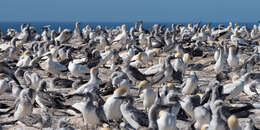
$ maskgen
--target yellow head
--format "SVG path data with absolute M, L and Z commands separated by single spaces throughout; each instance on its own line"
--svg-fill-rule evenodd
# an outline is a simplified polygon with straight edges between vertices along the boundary
M 232 82 L 236 81 L 236 80 L 240 77 L 236 74 L 232 76 Z
M 159 57 L 158 62 L 161 63 L 163 62 L 163 57 Z
M 188 27 L 192 27 L 192 24 L 188 24 Z
M 208 124 L 204 124 L 201 126 L 201 130 L 208 130 L 209 126 Z
M 105 46 L 105 49 L 103 50 L 107 51 L 111 49 L 111 47 L 109 46 Z
M 27 50 L 25 51 L 24 51 L 23 55 L 29 55 L 31 53 Z
M 144 80 L 145 81 L 141 81 L 138 86 L 140 88 L 146 88 L 148 85 L 148 81 Z
M 177 58 L 181 58 L 182 57 L 180 53 L 176 53 L 175 56 Z
M 54 45 L 50 45 L 49 48 L 50 51 L 53 47 L 54 49 Z
M 188 54 L 190 53 L 186 53 L 183 55 L 183 59 L 187 60 L 188 61 L 192 60 L 191 59 L 190 55 Z
M 121 26 L 122 30 L 126 30 L 126 25 L 124 24 Z
M 161 55 L 160 54 L 160 50 L 161 49 L 157 48 L 155 50 L 157 56 Z
M 118 88 L 113 92 L 120 95 L 121 95 L 125 94 L 127 91 L 127 89 L 123 87 L 119 88 Z
M 228 127 L 231 129 L 237 128 L 238 124 L 239 125 L 237 117 L 235 115 L 231 115 L 228 119 L 227 121 L 228 123 Z
M 197 93 L 195 94 L 201 97 L 204 95 L 200 93 Z
M 3 78 L 4 77 L 4 73 L 0 73 L 0 78 Z
M 170 88 L 174 87 L 174 84 L 173 83 L 169 83 L 166 85 Z
M 98 104 L 98 102 L 97 101 L 93 101 L 93 104 L 97 106 Z
M 159 117 L 160 117 L 167 111 L 161 110 L 160 110 L 159 113 Z
M 235 27 L 239 27 L 239 25 L 237 24 L 235 24 Z

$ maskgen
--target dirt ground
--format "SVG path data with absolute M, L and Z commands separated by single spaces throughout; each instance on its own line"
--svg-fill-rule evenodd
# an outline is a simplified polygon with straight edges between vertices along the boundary
M 208 82 L 215 78 L 215 72 L 214 74 L 213 64 L 209 64 L 213 61 L 213 54 L 208 54 L 210 55 L 206 58 L 197 57 L 193 58 L 193 64 L 197 64 L 199 63 L 207 66 L 200 71 L 194 71 L 197 73 L 199 80 L 199 87 L 202 91 L 206 89 Z M 56 128 L 57 120 L 63 117 L 67 117 L 68 121 L 75 129 L 83 129 L 83 119 L 80 115 L 76 116 L 69 116 L 68 118 L 62 111 L 63 110 L 56 110 L 54 114 L 55 114 L 52 118 L 52 126 L 54 129 Z M 5 93 L 0 96 L 0 103 L 5 103 L 11 106 L 14 105 L 14 100 L 16 99 L 10 95 L 12 94 L 8 93 Z M 38 128 L 34 128 L 22 126 L 16 123 L 16 124 L 2 126 L 4 130 L 21 130 L 19 129 L 28 130 L 33 130 Z M 249 116 L 254 120 L 254 122 L 259 129 L 260 127 L 260 110 L 252 110 L 253 114 Z M 108 80 L 108 76 L 109 78 L 111 73 L 109 69 L 100 69 L 99 78 L 102 79 Z M 186 129 L 186 128 L 190 122 L 186 122 L 178 120 L 177 125 L 180 130 L 182 130 Z M 51 90 L 53 90 L 61 92 L 64 94 L 66 94 L 74 90 L 72 89 L 74 88 L 66 88 L 54 89 L 48 88 Z M 7 117 L 7 115 L 0 115 L 0 122 L 9 122 L 14 120 L 13 117 Z M 243 93 L 242 92 L 238 99 L 245 101 L 249 101 L 248 96 Z M 248 119 L 241 118 L 240 117 L 239 122 L 242 127 L 244 127 L 247 120 Z M 138 101 L 135 105 L 140 109 L 143 110 L 142 102 Z M 69 100 L 65 102 L 67 103 L 65 104 L 72 104 L 79 101 L 80 100 Z M 48 78 L 46 74 L 42 71 L 39 71 L 40 75 L 45 78 Z M 34 108 L 33 113 L 39 113 L 39 108 Z M 247 56 L 245 55 L 241 55 L 238 57 L 241 57 L 241 62 Z M 190 70 L 189 68 L 186 72 L 186 77 L 183 79 L 185 80 L 187 76 L 187 73 L 188 75 Z M 134 90 L 132 90 L 134 96 L 137 92 Z M 157 62 L 159 58 L 155 58 L 155 62 Z M 0 110 L 0 112 L 4 112 L 7 110 Z M 105 96 L 107 97 L 102 97 L 105 99 L 109 96 Z M 255 68 L 259 68 L 259 64 L 258 66 Z M 176 84 L 177 87 L 180 84 Z M 231 82 L 230 80 L 226 82 Z M 157 87 L 156 85 L 152 87 Z

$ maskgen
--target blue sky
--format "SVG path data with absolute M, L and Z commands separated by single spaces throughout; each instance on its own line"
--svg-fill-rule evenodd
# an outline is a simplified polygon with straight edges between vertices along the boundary
M 260 0 L 127 0 L 57 0 L 1 0 L 0 5 L 0 22 L 11 21 L 28 21 L 32 22 L 39 21 L 54 21 L 58 22 L 62 21 L 103 22 L 132 22 L 141 19 L 147 22 L 194 22 L 198 21 L 211 22 L 225 22 L 229 21 L 244 22 L 257 22 L 260 18 Z

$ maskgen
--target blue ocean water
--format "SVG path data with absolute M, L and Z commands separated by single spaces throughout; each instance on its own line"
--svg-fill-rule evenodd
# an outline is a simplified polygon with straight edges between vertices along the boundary
M 42 32 L 41 26 L 42 27 L 46 25 L 51 25 L 50 28 L 53 29 L 58 30 L 59 26 L 63 29 L 69 29 L 73 30 L 75 26 L 75 22 L 30 22 L 29 24 L 34 27 L 36 28 L 37 32 Z M 107 26 L 108 28 L 119 26 L 123 24 L 126 24 L 129 31 L 130 27 L 134 26 L 135 23 L 133 22 L 126 22 L 128 23 L 120 22 L 113 23 L 109 22 L 81 22 L 81 28 L 85 27 L 88 24 L 92 26 L 93 27 L 100 25 L 103 27 Z M 24 23 L 29 23 L 27 22 L 0 22 L 0 29 L 4 32 L 6 33 L 8 28 L 17 29 L 19 32 L 20 30 L 20 25 Z M 149 28 L 153 26 L 155 24 L 161 24 L 166 26 L 167 27 L 171 27 L 171 23 L 172 25 L 173 23 L 167 22 L 156 22 L 158 23 L 152 22 L 147 22 L 149 23 L 144 22 L 144 28 Z M 246 25 L 248 29 L 249 28 L 252 28 L 254 24 L 258 24 L 256 23 L 242 23 L 236 22 L 240 25 Z M 203 22 L 200 24 L 211 24 L 211 26 L 216 26 L 220 24 L 226 25 L 227 27 L 228 23 L 229 22 L 217 23 L 203 23 Z M 178 22 L 180 23 L 175 23 L 173 24 L 181 24 L 186 25 L 189 23 L 182 23 Z

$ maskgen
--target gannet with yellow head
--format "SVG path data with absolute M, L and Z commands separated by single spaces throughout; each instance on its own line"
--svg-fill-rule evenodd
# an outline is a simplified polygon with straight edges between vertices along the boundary
M 30 56 L 30 52 L 28 51 L 29 50 L 25 51 L 21 57 L 20 56 L 19 60 L 16 65 L 18 67 L 25 67 L 29 66 L 29 65 L 31 61 L 32 60 Z
M 159 130 L 179 130 L 176 125 L 176 122 L 177 118 L 175 114 L 168 113 L 167 111 L 163 110 L 162 109 L 159 113 L 159 119 L 157 119 L 158 129 Z
M 119 88 L 117 88 L 114 92 L 114 94 L 109 97 L 108 98 L 105 103 L 104 106 L 104 111 L 107 119 L 109 120 L 118 121 L 122 118 L 122 114 L 120 110 L 120 106 L 122 102 L 121 100 L 116 98 L 117 97 L 123 96 L 127 91 L 127 89 L 123 87 Z
M 143 105 L 145 109 L 145 111 L 147 111 L 148 112 L 150 108 L 153 104 L 155 100 L 156 94 L 152 88 L 151 87 L 151 83 L 150 85 L 148 81 L 141 81 L 138 86 L 139 88 L 139 96 L 141 91 L 143 92 Z

